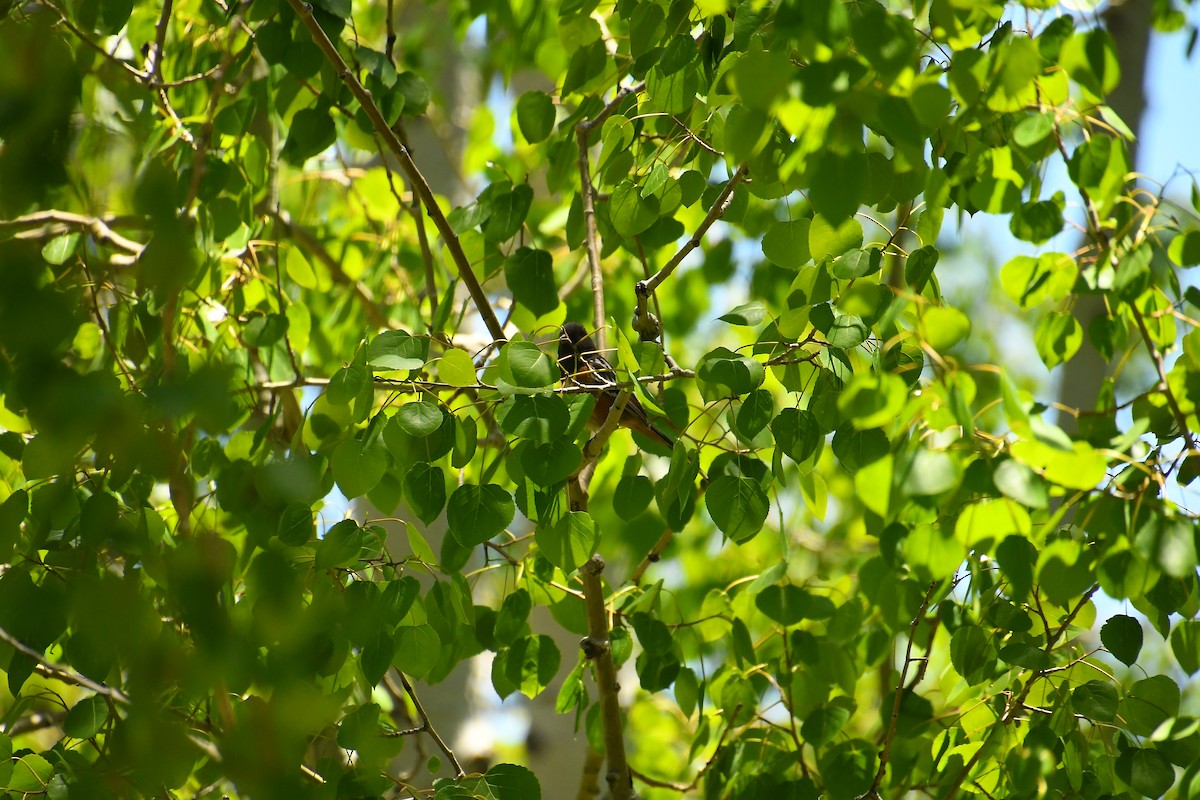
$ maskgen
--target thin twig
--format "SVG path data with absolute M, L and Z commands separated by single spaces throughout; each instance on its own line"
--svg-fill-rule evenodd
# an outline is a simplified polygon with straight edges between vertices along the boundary
M 879 756 L 879 765 L 871 788 L 864 796 L 869 797 L 877 795 L 889 762 L 891 747 L 895 737 L 903 696 L 906 686 L 908 669 L 913 662 L 912 653 L 916 631 L 929 608 L 933 595 L 939 583 L 935 581 L 930 583 L 921 605 L 911 622 L 907 639 L 904 662 L 896 685 L 890 718 L 882 749 Z
M 999 724 L 993 726 L 989 738 L 1015 719 L 1018 712 L 1025 708 L 1025 701 L 1037 680 L 1047 674 L 1050 670 L 1037 670 L 1026 682 L 1018 694 L 1007 702 L 1005 709 L 999 720 Z M 1087 592 L 1080 599 L 1053 634 L 1048 638 L 1045 650 L 1047 654 L 1066 631 L 1074 619 L 1100 587 L 1097 583 Z M 953 800 L 977 763 L 988 748 L 985 741 L 985 746 L 979 748 L 962 768 L 948 792 L 943 796 L 945 800 Z
M 670 542 L 674 533 L 670 528 L 666 528 L 660 538 L 632 572 L 629 577 L 629 582 L 635 585 L 639 584 L 645 572 L 651 563 L 657 562 L 659 558 Z
M 1154 363 L 1159 376 L 1163 392 L 1172 411 L 1174 417 L 1187 446 L 1187 450 L 1196 450 L 1196 445 L 1188 426 L 1186 416 L 1183 412 L 1170 386 L 1162 354 L 1151 338 L 1141 311 L 1135 302 L 1130 302 L 1129 306 L 1144 343 Z
M 603 278 L 600 262 L 600 248 L 595 213 L 596 191 L 591 178 L 589 154 L 591 132 L 607 120 L 627 97 L 643 90 L 645 86 L 644 82 L 634 86 L 623 87 L 617 91 L 613 99 L 593 118 L 582 121 L 575 126 L 579 152 L 578 161 L 581 183 L 581 198 L 585 228 L 585 245 L 592 284 L 593 306 L 593 322 L 601 351 L 607 349 L 607 338 Z
M 123 69 L 139 81 L 144 81 L 147 76 L 126 61 L 118 58 L 93 40 L 83 31 L 74 24 L 65 13 L 49 0 L 38 0 L 38 4 L 50 9 L 58 15 L 60 23 L 85 44 L 102 55 L 107 59 Z
M 747 177 L 748 169 L 746 165 L 742 165 L 735 172 L 716 199 L 711 209 L 693 235 L 667 263 L 653 276 L 637 285 L 638 294 L 644 293 L 648 296 L 656 290 L 673 272 L 686 257 L 700 245 L 707 230 L 724 214 L 732 200 L 734 189 Z
M 491 305 L 479 282 L 455 232 L 437 202 L 431 187 L 413 160 L 408 150 L 388 123 L 367 89 L 363 86 L 315 19 L 311 6 L 301 0 L 287 0 L 338 75 L 351 91 L 371 121 L 375 131 L 387 145 L 397 159 L 408 178 L 410 184 L 437 228 L 457 268 L 460 278 L 467 287 L 485 324 L 494 340 L 504 343 L 507 339 Z
M 0 628 L 0 639 L 16 650 L 34 661 L 37 669 L 41 674 L 68 684 L 82 687 L 122 705 L 130 705 L 131 699 L 120 690 L 92 680 L 84 675 L 49 661 L 41 653 L 25 644 L 3 628 Z
M 410 698 L 421 722 L 421 725 L 430 736 L 441 751 L 446 755 L 454 770 L 456 780 L 462 779 L 466 773 L 453 752 L 434 728 L 424 708 L 407 678 L 402 672 L 397 671 L 401 684 Z

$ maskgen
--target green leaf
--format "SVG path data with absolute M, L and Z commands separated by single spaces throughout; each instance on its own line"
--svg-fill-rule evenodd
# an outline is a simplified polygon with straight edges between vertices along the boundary
M 877 247 L 869 247 L 864 249 L 853 249 L 838 257 L 832 264 L 831 271 L 834 277 L 843 280 L 849 280 L 868 276 L 880 271 L 882 263 L 882 251 Z
M 1200 621 L 1194 620 L 1182 620 L 1175 625 L 1170 637 L 1171 648 L 1181 669 L 1190 676 L 1200 670 Z
M 771 421 L 774 411 L 774 403 L 771 393 L 765 390 L 759 389 L 747 395 L 737 411 L 735 419 L 735 428 L 738 435 L 748 441 L 754 438 Z
M 314 108 L 303 108 L 294 114 L 287 133 L 287 138 L 281 151 L 281 156 L 293 164 L 300 165 L 309 158 L 322 152 L 334 144 L 336 140 L 337 131 L 328 109 Z
M 47 786 L 54 772 L 54 767 L 42 756 L 27 751 L 16 757 L 16 762 L 13 766 L 7 789 L 12 792 L 27 795 L 40 795 L 46 792 Z
M 540 785 L 535 775 L 525 767 L 512 764 L 503 763 L 492 766 L 484 775 L 483 780 L 491 791 L 492 797 L 496 800 L 541 800 L 541 792 Z
M 546 443 L 529 445 L 522 450 L 521 465 L 527 477 L 537 485 L 548 488 L 566 481 L 579 465 L 582 459 L 582 450 L 572 441 L 557 439 Z
M 826 303 L 812 308 L 810 320 L 816 329 L 824 333 L 829 344 L 833 347 L 841 349 L 852 349 L 863 343 L 870 336 L 870 328 L 860 317 L 845 313 L 838 307 Z
M 64 264 L 74 253 L 79 241 L 80 235 L 75 233 L 54 237 L 43 246 L 41 253 L 43 258 L 47 263 L 58 266 Z
M 1050 658 L 1046 651 L 1032 641 L 1016 637 L 999 650 L 998 657 L 1007 663 L 1027 669 L 1037 671 L 1047 669 L 1051 664 Z
M 523 635 L 529 615 L 532 609 L 532 602 L 528 592 L 524 589 L 518 589 L 506 596 L 497 614 L 493 634 L 496 640 L 502 644 L 511 644 Z
M 1192 267 L 1200 265 L 1200 230 L 1190 230 L 1173 237 L 1168 248 L 1168 255 L 1172 263 L 1182 267 Z
M 431 435 L 443 425 L 443 415 L 440 407 L 427 401 L 418 401 L 404 404 L 398 408 L 393 418 L 398 426 L 406 433 L 415 437 L 423 437 Z
M 861 739 L 849 739 L 819 752 L 817 758 L 818 768 L 826 789 L 831 800 L 853 800 L 867 791 L 871 786 L 878 760 L 877 752 L 874 746 Z
M 1065 224 L 1062 209 L 1059 204 L 1051 201 L 1025 203 L 1019 207 L 1010 220 L 1010 231 L 1019 239 L 1037 244 L 1042 244 L 1059 234 Z
M 754 301 L 739 305 L 717 319 L 733 325 L 751 327 L 758 326 L 766 316 L 766 307 L 760 302 Z
M 492 484 L 477 485 L 473 484 L 462 484 L 451 494 L 447 508 L 447 520 L 451 534 L 463 547 L 475 547 L 500 534 L 514 518 L 515 508 L 512 495 L 502 487 Z
M 890 443 L 882 430 L 876 429 L 861 431 L 848 424 L 839 427 L 834 433 L 832 444 L 833 452 L 847 469 L 854 472 L 866 465 L 885 456 L 890 451 Z
M 827 217 L 817 214 L 812 220 L 808 234 L 808 244 L 812 260 L 819 262 L 827 257 L 837 256 L 850 250 L 861 246 L 863 242 L 863 231 L 860 223 L 852 218 L 839 221 L 836 225 Z
M 925 309 L 920 319 L 918 332 L 923 342 L 939 353 L 947 352 L 970 333 L 971 327 L 970 319 L 959 309 L 947 306 L 933 306 Z
M 762 252 L 767 259 L 779 266 L 797 270 L 810 260 L 809 242 L 811 223 L 807 218 L 797 220 L 774 223 L 762 239 Z
M 774 621 L 786 626 L 791 626 L 804 619 L 820 620 L 829 618 L 834 614 L 835 608 L 831 600 L 827 597 L 812 594 L 801 588 L 790 584 L 772 584 L 761 591 L 755 598 L 757 608 Z
M 749 541 L 761 530 L 770 508 L 770 502 L 759 482 L 748 478 L 725 475 L 713 481 L 705 495 L 705 504 L 714 522 L 727 538 L 739 544 Z
M 442 381 L 456 387 L 464 387 L 474 385 L 476 381 L 475 367 L 471 358 L 465 351 L 457 349 L 448 349 L 440 358 L 437 366 L 438 374 Z
M 1163 675 L 1156 675 L 1151 677 L 1135 682 L 1120 703 L 1120 713 L 1129 731 L 1138 736 L 1149 736 L 1165 721 L 1178 715 L 1180 706 L 1180 688 L 1170 677 Z
M 409 505 L 418 518 L 428 526 L 437 519 L 446 503 L 445 477 L 441 468 L 424 462 L 417 462 L 410 467 L 404 477 L 404 493 Z
M 658 66 L 652 67 L 647 74 L 646 89 L 647 94 L 656 106 L 668 115 L 687 116 L 696 102 L 696 95 L 700 88 L 699 77 L 694 67 L 690 66 L 668 74 Z
M 294 502 L 285 507 L 281 514 L 277 531 L 277 536 L 286 545 L 296 547 L 306 545 L 311 539 L 315 531 L 313 513 L 309 505 L 301 502 Z
M 521 184 L 491 199 L 489 206 L 491 213 L 481 227 L 484 237 L 490 242 L 504 242 L 516 235 L 521 230 L 533 201 L 533 188 L 527 184 Z
M 885 426 L 897 417 L 907 401 L 907 386 L 900 378 L 892 374 L 858 373 L 852 378 L 838 398 L 838 409 L 860 430 Z
M 1150 797 L 1162 797 L 1175 782 L 1175 772 L 1170 763 L 1157 750 L 1146 748 L 1130 748 L 1120 753 L 1116 760 L 1115 769 L 1116 775 L 1138 793 Z
M 801 727 L 801 734 L 804 741 L 819 749 L 834 739 L 843 729 L 858 707 L 852 698 L 839 696 L 820 706 L 806 716 Z
M 1054 115 L 1050 113 L 1036 113 L 1025 117 L 1018 122 L 1013 131 L 1013 140 L 1019 146 L 1025 148 L 1032 148 L 1038 145 L 1050 136 L 1054 129 L 1055 123 Z
M 569 574 L 588 560 L 595 551 L 599 541 L 599 528 L 588 512 L 570 511 L 563 515 L 552 525 L 539 525 L 535 531 L 535 539 L 542 554 L 553 564 Z
M 819 212 L 817 219 L 827 219 L 830 223 L 849 230 L 857 229 L 861 241 L 861 226 L 852 216 L 860 207 L 867 180 L 867 160 L 864 153 L 850 153 L 824 152 L 816 164 L 810 189 L 810 199 L 815 209 Z M 819 261 L 822 248 L 812 244 L 811 249 L 815 258 Z M 816 218 L 812 227 L 817 228 Z
M 554 358 L 544 352 L 533 342 L 509 342 L 502 348 L 499 360 L 500 377 L 513 386 L 529 389 L 538 389 L 551 386 L 559 380 L 559 368 Z
M 990 679 L 995 671 L 997 662 L 996 652 L 990 639 L 983 629 L 975 625 L 964 625 L 955 630 L 951 638 L 950 649 L 951 661 L 956 671 L 971 685 L 976 685 Z
M 109 707 L 105 698 L 99 695 L 92 695 L 76 703 L 71 709 L 63 723 L 63 732 L 68 736 L 79 739 L 89 739 L 97 735 L 102 729 L 109 716 Z
M 648 506 L 653 497 L 653 484 L 651 480 L 643 475 L 623 475 L 615 488 L 612 501 L 613 509 L 620 518 L 626 521 L 631 521 L 641 514 Z
M 939 525 L 927 524 L 917 525 L 901 542 L 901 551 L 911 567 L 917 570 L 922 579 L 929 581 L 945 579 L 953 575 L 966 557 L 968 549 L 955 536 L 949 535 Z
M 926 245 L 911 252 L 906 260 L 905 267 L 905 281 L 908 286 L 918 293 L 922 292 L 932 276 L 941 253 L 932 245 Z
M 1092 720 L 1100 722 L 1111 722 L 1116 718 L 1119 700 L 1116 688 L 1109 682 L 1098 680 L 1091 680 L 1075 688 L 1072 692 L 1071 699 L 1072 707 L 1075 712 L 1083 715 Z
M 328 530 L 317 546 L 315 557 L 315 565 L 318 570 L 323 570 L 347 566 L 357 563 L 364 539 L 362 530 L 354 520 L 347 519 L 339 522 Z
M 424 624 L 415 626 L 399 626 L 395 634 L 395 649 L 394 664 L 403 673 L 417 679 L 425 677 L 437 662 L 441 654 L 442 644 L 437 632 L 429 625 Z
M 1093 488 L 1103 480 L 1106 472 L 1107 460 L 1103 454 L 1084 442 L 1073 442 L 1071 451 L 1063 450 L 1040 441 L 1023 439 L 1012 444 L 1011 452 L 1015 459 L 1029 467 L 1052 483 L 1071 489 L 1088 490 Z
M 1002 494 L 1028 507 L 1040 509 L 1048 505 L 1048 492 L 1044 481 L 1027 466 L 1014 459 L 1006 459 L 997 465 L 993 473 L 993 481 Z
M 516 114 L 519 128 L 522 134 L 529 143 L 537 143 L 547 139 L 554 127 L 556 112 L 553 100 L 545 92 L 529 91 L 522 94 L 516 104 Z
M 718 348 L 703 356 L 698 371 L 698 377 L 703 381 L 721 386 L 727 387 L 729 395 L 740 395 L 749 393 L 763 383 L 765 372 L 762 363 L 748 356 L 741 356 L 725 348 Z
M 1141 625 L 1136 619 L 1127 615 L 1114 615 L 1102 626 L 1100 634 L 1101 641 L 1113 656 L 1126 665 L 1131 666 L 1136 662 L 1143 643 L 1143 633 Z
M 512 435 L 543 443 L 551 442 L 558 439 L 567 431 L 570 421 L 570 413 L 566 404 L 559 395 L 516 395 L 511 397 L 502 404 L 497 415 L 498 422 L 502 430 Z
M 558 292 L 554 277 L 552 257 L 549 252 L 521 246 L 505 262 L 504 268 L 506 281 L 516 301 L 530 309 L 534 314 L 541 316 L 549 313 L 559 306 Z
M 553 640 L 547 635 L 535 635 L 521 638 L 511 646 L 500 651 L 494 659 L 492 669 L 493 683 L 501 697 L 505 697 L 513 691 L 518 690 L 531 700 L 543 691 L 553 679 L 561 663 L 561 655 Z
M 355 438 L 344 441 L 335 448 L 331 458 L 331 469 L 335 481 L 345 497 L 351 499 L 365 495 L 378 484 L 387 467 L 387 454 L 380 439 L 376 438 L 369 440 Z
M 353 362 L 335 372 L 330 380 L 326 395 L 330 403 L 337 405 L 344 405 L 356 400 L 362 395 L 371 391 L 371 372 L 366 366 L 365 355 L 361 350 L 355 357 Z
M 428 343 L 425 339 L 414 337 L 402 330 L 389 330 L 381 333 L 369 342 L 367 360 L 371 366 L 381 370 L 416 370 L 425 366 L 428 350 Z
M 937 495 L 950 490 L 958 485 L 961 475 L 959 467 L 954 458 L 946 452 L 922 449 L 915 453 L 902 479 L 901 487 L 904 494 L 911 497 L 924 497 Z
M 1032 526 L 1028 513 L 1020 506 L 1007 498 L 984 498 L 964 507 L 955 524 L 955 535 L 966 547 L 981 550 L 990 550 L 992 543 L 1000 541 L 1011 535 L 1030 537 Z
M 631 238 L 643 232 L 658 219 L 659 213 L 658 201 L 655 197 L 646 198 L 642 197 L 639 186 L 627 180 L 622 182 L 613 190 L 609 204 L 609 215 L 616 232 L 626 238 Z
M 1061 54 L 1061 64 L 1070 77 L 1096 97 L 1102 97 L 1114 91 L 1120 81 L 1120 70 L 1115 43 L 1110 33 L 1101 26 L 1090 30 L 1077 31 L 1064 45 Z
M 771 430 L 778 446 L 791 458 L 797 462 L 805 461 L 815 452 L 823 440 L 824 433 L 818 424 L 816 417 L 811 411 L 788 408 L 782 410 L 771 423 Z
M 296 284 L 305 289 L 315 289 L 319 285 L 316 274 L 299 247 L 288 248 L 285 262 L 287 274 Z
M 288 329 L 288 318 L 280 314 L 259 314 L 251 317 L 243 329 L 243 339 L 249 347 L 263 348 L 268 347 L 283 339 Z

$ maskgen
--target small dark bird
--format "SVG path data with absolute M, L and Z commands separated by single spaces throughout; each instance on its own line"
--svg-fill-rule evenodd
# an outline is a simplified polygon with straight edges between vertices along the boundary
M 561 329 L 558 353 L 558 363 L 564 374 L 564 381 L 583 387 L 595 388 L 596 401 L 588 426 L 594 429 L 602 426 L 619 394 L 617 377 L 613 367 L 600 352 L 584 327 L 576 322 L 568 322 Z M 635 394 L 631 393 L 620 418 L 619 425 L 641 434 L 671 449 L 675 443 L 651 423 L 647 413 Z

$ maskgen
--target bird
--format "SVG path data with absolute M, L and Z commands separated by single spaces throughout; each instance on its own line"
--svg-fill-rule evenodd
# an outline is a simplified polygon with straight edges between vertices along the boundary
M 583 326 L 576 322 L 567 322 L 561 327 L 557 360 L 566 382 L 589 389 L 595 388 L 596 401 L 588 425 L 594 429 L 602 426 L 619 394 L 618 381 L 614 368 L 601 353 Z M 631 393 L 619 419 L 619 425 L 659 443 L 670 449 L 675 443 L 652 423 L 645 409 L 635 395 Z

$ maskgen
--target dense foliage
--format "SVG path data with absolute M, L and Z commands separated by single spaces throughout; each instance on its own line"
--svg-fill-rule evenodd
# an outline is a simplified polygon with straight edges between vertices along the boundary
M 0 780 L 12 797 L 95 798 L 133 796 L 538 798 L 538 779 L 527 767 L 501 763 L 468 774 L 419 699 L 476 655 L 492 653 L 491 682 L 501 696 L 557 691 L 557 712 L 572 716 L 613 796 L 739 798 L 1200 796 L 1200 723 L 1179 683 L 1200 669 L 1197 517 L 1180 500 L 1200 470 L 1200 295 L 1181 271 L 1200 262 L 1195 212 L 1132 180 L 1127 124 L 1105 102 L 1122 75 L 1113 38 L 1096 15 L 1073 16 L 1047 2 L 842 0 L 461 2 L 392 8 L 392 2 L 33 0 L 0 5 L 0 635 L 3 698 Z M 999 269 L 1006 312 L 1029 322 L 1036 354 L 1053 369 L 1090 344 L 1111 367 L 1093 407 L 1051 410 L 1052 396 L 980 354 L 1006 351 L 979 319 L 941 294 L 945 220 L 996 214 L 1037 251 Z M 594 438 L 585 424 L 595 398 L 563 382 L 555 358 L 559 325 L 571 318 L 598 329 L 625 388 L 679 438 L 672 452 L 607 425 Z M 437 155 L 470 187 L 465 200 L 443 175 L 436 197 L 423 170 Z M 1165 0 L 1153 6 L 1160 30 L 1183 27 L 1184 14 Z M 578 652 L 557 646 L 547 623 L 586 638 Z M 465 72 L 494 94 L 460 103 Z M 1094 320 L 1072 313 L 1084 297 L 1101 301 Z M 418 129 L 445 152 L 408 148 Z

